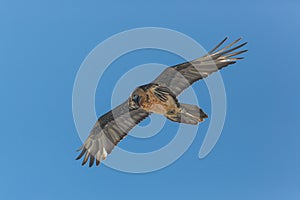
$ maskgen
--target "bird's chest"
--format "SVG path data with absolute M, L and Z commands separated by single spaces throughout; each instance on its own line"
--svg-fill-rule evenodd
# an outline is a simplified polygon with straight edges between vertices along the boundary
M 155 96 L 154 94 L 150 93 L 148 93 L 146 97 L 142 102 L 142 108 L 150 112 L 156 113 L 159 114 L 166 114 L 169 110 L 174 109 L 175 109 L 176 106 L 174 101 L 169 97 L 167 101 L 162 101 Z

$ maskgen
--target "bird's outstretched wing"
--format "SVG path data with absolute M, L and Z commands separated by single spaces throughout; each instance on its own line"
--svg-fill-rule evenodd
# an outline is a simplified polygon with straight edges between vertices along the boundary
M 243 57 L 232 57 L 241 54 L 248 50 L 234 51 L 240 48 L 247 44 L 247 42 L 241 44 L 237 46 L 231 47 L 241 40 L 241 37 L 230 44 L 219 50 L 218 50 L 221 45 L 227 40 L 227 37 L 221 42 L 207 54 L 199 58 L 189 62 L 184 63 L 169 67 L 162 72 L 152 83 L 155 83 L 167 87 L 177 96 L 185 89 L 187 88 L 195 82 L 201 79 L 206 77 L 212 73 L 217 71 L 229 65 L 236 63 L 237 60 L 243 59 Z
M 89 159 L 89 166 L 91 167 L 96 160 L 96 165 L 99 165 L 101 160 L 104 160 L 109 153 L 110 153 L 120 140 L 122 140 L 132 128 L 148 116 L 150 113 L 145 111 L 141 109 L 131 110 L 129 108 L 128 100 L 123 103 L 107 113 L 100 117 L 94 126 L 85 142 L 77 151 L 81 151 L 80 155 L 76 158 L 77 160 L 84 156 L 82 164 L 83 166 Z

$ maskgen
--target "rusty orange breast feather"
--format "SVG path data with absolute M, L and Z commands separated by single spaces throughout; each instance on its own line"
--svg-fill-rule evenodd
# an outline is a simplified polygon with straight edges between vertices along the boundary
M 149 92 L 145 95 L 144 94 L 141 100 L 141 106 L 143 109 L 148 111 L 151 112 L 159 114 L 164 114 L 168 112 L 170 106 L 172 107 L 168 101 L 164 102 L 160 101 L 153 93 Z

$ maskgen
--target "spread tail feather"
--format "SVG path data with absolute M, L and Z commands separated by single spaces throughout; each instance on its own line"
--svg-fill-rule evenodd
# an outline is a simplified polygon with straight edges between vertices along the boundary
M 180 112 L 168 114 L 168 115 L 165 116 L 172 121 L 181 123 L 192 124 L 197 124 L 200 122 L 204 121 L 205 118 L 208 118 L 208 116 L 202 109 L 195 105 L 186 104 L 180 103 Z

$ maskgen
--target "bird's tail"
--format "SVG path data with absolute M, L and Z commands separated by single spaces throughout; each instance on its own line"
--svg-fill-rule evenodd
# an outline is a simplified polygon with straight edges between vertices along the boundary
M 195 105 L 186 104 L 180 103 L 180 112 L 169 114 L 165 116 L 172 121 L 177 122 L 189 124 L 197 124 L 200 122 L 204 121 L 205 118 L 208 118 L 208 116 L 202 109 Z

